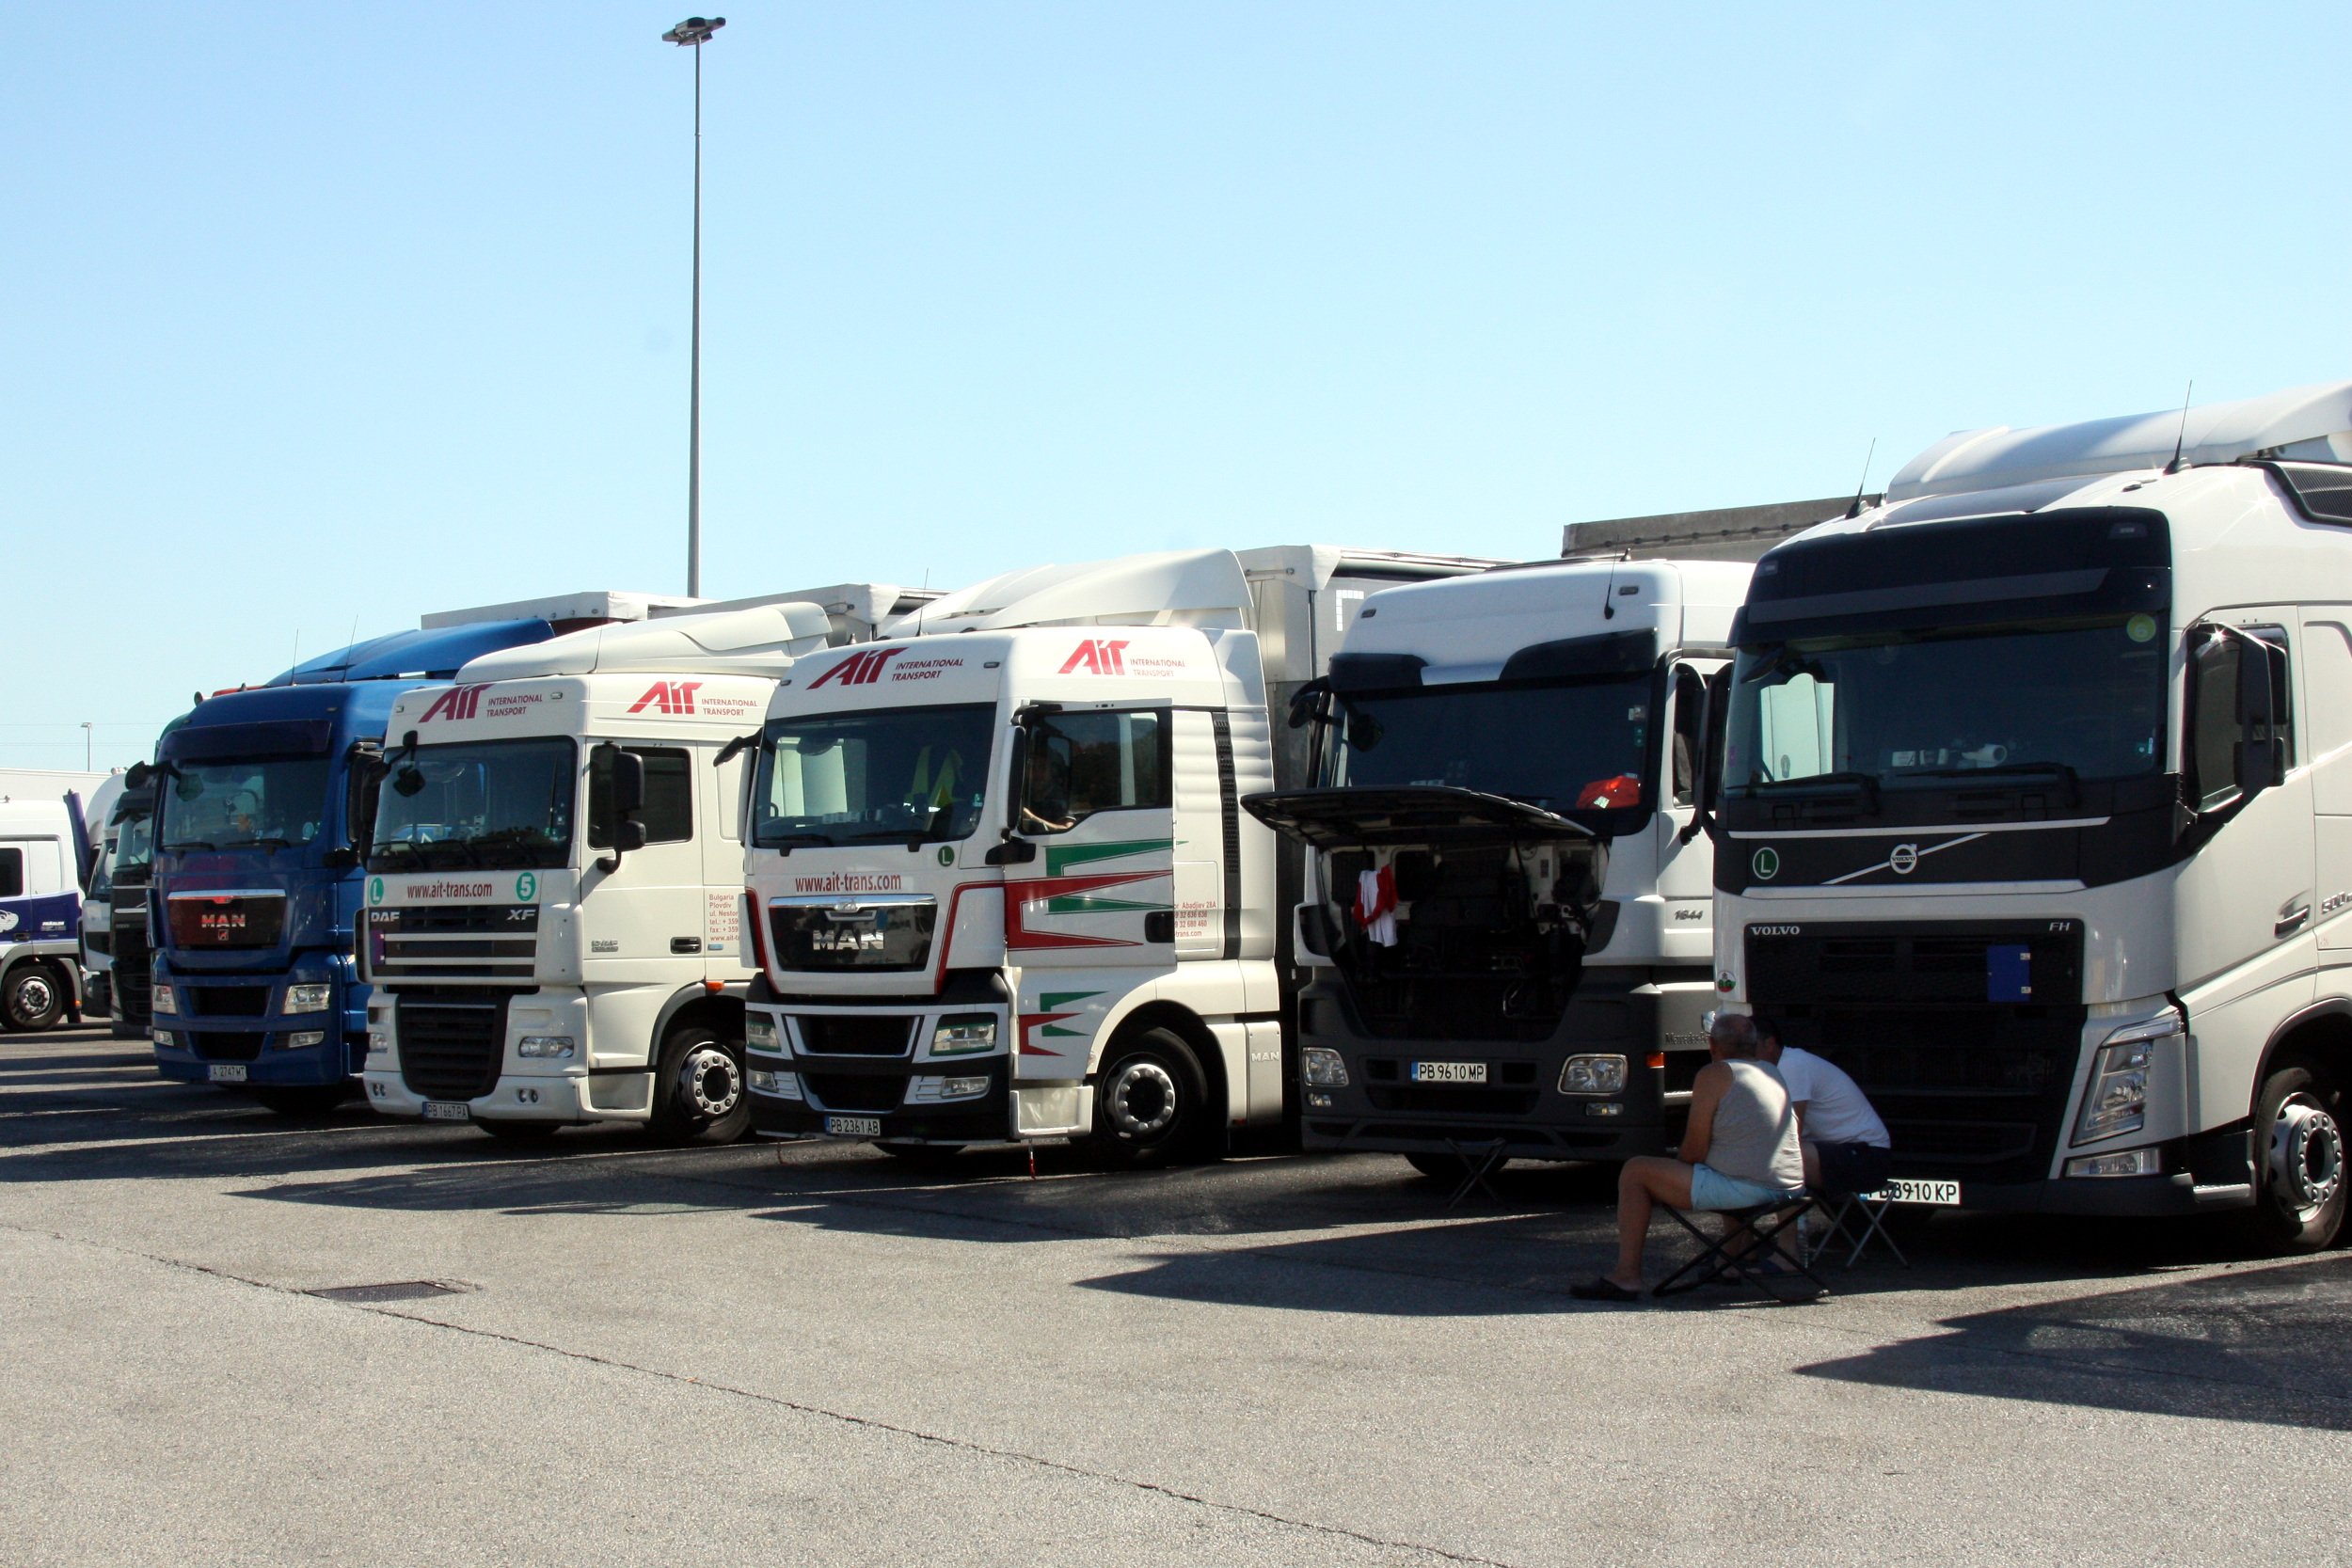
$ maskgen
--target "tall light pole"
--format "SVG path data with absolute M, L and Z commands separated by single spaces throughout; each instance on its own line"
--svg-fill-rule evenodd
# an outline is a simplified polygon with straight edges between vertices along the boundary
M 726 19 L 690 17 L 663 34 L 662 40 L 694 50 L 694 145 L 691 309 L 690 390 L 690 452 L 687 595 L 700 597 L 699 453 L 701 243 L 701 88 L 700 46 L 708 42 Z
M 94 721 L 82 721 L 80 726 L 85 730 L 86 751 L 86 771 L 93 770 L 92 759 Z

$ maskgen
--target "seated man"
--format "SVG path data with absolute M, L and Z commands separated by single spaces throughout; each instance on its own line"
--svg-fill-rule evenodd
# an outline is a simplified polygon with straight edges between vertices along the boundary
M 1686 1133 L 1677 1158 L 1642 1156 L 1627 1161 L 1619 1174 L 1617 1216 L 1620 1253 L 1614 1271 L 1571 1289 L 1572 1295 L 1587 1300 L 1634 1301 L 1643 1293 L 1642 1259 L 1654 1204 L 1661 1201 L 1683 1211 L 1729 1211 L 1767 1204 L 1800 1192 L 1804 1176 L 1797 1126 L 1787 1089 L 1776 1071 L 1757 1059 L 1758 1041 L 1749 1018 L 1718 1013 L 1709 1024 L 1708 1039 L 1712 1061 L 1696 1074 Z
M 1835 1064 L 1801 1048 L 1783 1047 L 1774 1022 L 1761 1018 L 1753 1020 L 1758 1036 L 1760 1059 L 1779 1069 L 1798 1117 L 1806 1185 L 1818 1192 L 1841 1195 L 1877 1192 L 1884 1186 L 1890 1172 L 1891 1140 L 1883 1122 L 1852 1078 Z

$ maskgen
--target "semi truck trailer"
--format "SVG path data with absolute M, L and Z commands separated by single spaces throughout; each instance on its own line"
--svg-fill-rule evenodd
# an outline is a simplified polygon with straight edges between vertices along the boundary
M 388 753 L 368 855 L 358 966 L 371 990 L 363 1076 L 369 1105 L 389 1116 L 468 1123 L 507 1140 L 539 1140 L 568 1125 L 635 1123 L 667 1142 L 731 1142 L 746 1130 L 743 992 L 751 973 L 740 926 L 745 732 L 756 736 L 777 679 L 809 656 L 859 640 L 935 594 L 881 584 L 846 584 L 585 631 L 484 656 L 459 671 L 454 684 L 419 686 L 392 702 Z
M 1140 1164 L 1222 1148 L 1232 1134 L 1283 1130 L 1292 1082 L 1281 911 L 1295 898 L 1296 860 L 1240 807 L 1243 797 L 1297 779 L 1307 750 L 1269 723 L 1268 709 L 1320 674 L 1367 595 L 1396 583 L 1480 571 L 1492 562 L 1321 546 L 1179 552 L 1011 573 L 928 604 L 874 644 L 802 661 L 779 686 L 758 736 L 746 840 L 747 924 L 756 967 L 745 1009 L 753 1125 L 762 1135 L 866 1139 L 896 1154 L 931 1155 L 971 1145 L 1057 1139 L 1088 1140 L 1109 1160 Z
M 2233 404 L 2059 427 L 1971 430 L 1934 445 L 1902 468 L 1880 504 L 1810 531 L 1762 557 L 1738 620 L 1716 831 L 1716 988 L 1724 1005 L 1772 1014 L 1786 1039 L 1836 1061 L 1867 1090 L 1890 1130 L 1899 1196 L 1967 1210 L 2151 1216 L 2233 1213 L 2263 1246 L 2291 1251 L 2328 1246 L 2344 1226 L 2345 1097 L 2352 1059 L 2352 382 Z

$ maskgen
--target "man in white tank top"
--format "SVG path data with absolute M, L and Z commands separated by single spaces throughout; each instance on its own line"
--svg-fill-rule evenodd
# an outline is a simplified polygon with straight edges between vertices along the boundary
M 1628 1160 L 1621 1169 L 1618 1191 L 1619 1258 L 1613 1271 L 1570 1289 L 1581 1300 L 1637 1301 L 1645 1288 L 1641 1264 L 1654 1205 L 1661 1201 L 1677 1209 L 1721 1211 L 1756 1207 L 1802 1191 L 1804 1174 L 1797 1119 L 1785 1085 L 1774 1069 L 1757 1059 L 1758 1040 L 1752 1022 L 1744 1016 L 1718 1014 L 1708 1031 L 1711 1062 L 1696 1075 L 1687 1131 L 1677 1157 L 1642 1156 Z

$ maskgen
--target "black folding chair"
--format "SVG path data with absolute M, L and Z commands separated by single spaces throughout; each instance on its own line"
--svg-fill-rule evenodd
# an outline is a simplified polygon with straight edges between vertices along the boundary
M 1764 1204 L 1725 1211 L 1698 1211 L 1721 1213 L 1727 1223 L 1721 1237 L 1711 1236 L 1686 1212 L 1663 1202 L 1655 1204 L 1701 1244 L 1701 1251 L 1654 1288 L 1652 1296 L 1662 1298 L 1727 1277 L 1745 1285 L 1771 1301 L 1783 1305 L 1820 1299 L 1829 1293 L 1827 1285 L 1811 1270 L 1801 1244 L 1792 1252 L 1789 1234 L 1804 1217 L 1818 1209 L 1817 1197 L 1802 1190 Z M 1812 1287 L 1803 1294 L 1786 1294 L 1777 1282 L 1801 1278 Z
M 1884 1226 L 1895 1202 L 1892 1197 L 1883 1191 L 1866 1194 L 1831 1194 L 1816 1204 L 1816 1212 L 1828 1216 L 1819 1240 L 1804 1247 L 1809 1261 L 1817 1261 L 1841 1241 L 1851 1243 L 1844 1267 L 1850 1269 L 1858 1261 L 1871 1240 L 1878 1239 L 1900 1265 L 1909 1268 L 1908 1259 Z
M 1462 1162 L 1465 1174 L 1447 1200 L 1446 1208 L 1457 1207 L 1472 1191 L 1484 1191 L 1488 1199 L 1501 1202 L 1500 1195 L 1489 1185 L 1489 1180 L 1507 1161 L 1507 1141 L 1502 1138 L 1465 1146 L 1454 1138 L 1446 1137 L 1447 1148 Z

